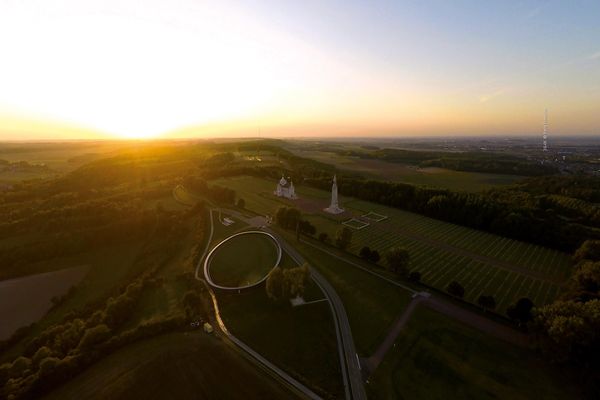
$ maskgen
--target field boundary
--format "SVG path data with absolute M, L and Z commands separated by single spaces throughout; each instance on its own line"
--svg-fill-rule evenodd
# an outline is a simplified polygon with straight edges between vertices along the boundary
M 373 211 L 369 211 L 369 212 L 363 215 L 360 216 L 371 221 L 378 222 L 385 220 L 389 218 L 389 216 L 384 215 L 377 213 Z
M 342 223 L 342 224 L 356 230 L 360 230 L 370 226 L 370 223 L 365 222 L 355 218 L 352 218 L 343 222 Z

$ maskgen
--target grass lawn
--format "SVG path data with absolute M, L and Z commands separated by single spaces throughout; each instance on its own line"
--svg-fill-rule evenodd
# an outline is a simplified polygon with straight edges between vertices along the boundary
M 354 341 L 360 356 L 369 356 L 377 347 L 387 334 L 390 326 L 396 318 L 404 309 L 410 300 L 410 293 L 404 290 L 385 283 L 379 279 L 336 258 L 323 253 L 309 246 L 293 241 L 293 245 L 307 260 L 316 269 L 329 281 L 343 301 L 352 330 Z
M 215 337 L 199 333 L 172 333 L 133 344 L 122 349 L 99 361 L 65 384 L 52 392 L 44 399 L 220 399 L 279 399 L 296 398 L 288 390 Z
M 227 327 L 234 335 L 272 362 L 325 398 L 340 398 L 343 394 L 343 390 L 336 336 L 328 302 L 322 302 L 293 307 L 289 303 L 281 304 L 272 302 L 267 296 L 263 286 L 242 294 L 218 294 L 220 311 Z
M 209 272 L 212 279 L 216 284 L 228 287 L 235 287 L 249 285 L 257 282 L 264 278 L 275 265 L 277 261 L 277 249 L 276 244 L 269 236 L 259 233 L 246 233 L 227 240 L 220 245 L 211 256 L 209 260 Z
M 284 200 L 272 195 L 272 187 L 276 184 L 266 179 L 244 176 L 216 179 L 214 183 L 234 189 L 239 196 L 246 198 L 246 208 L 261 214 L 272 214 L 282 205 L 305 207 L 303 211 L 304 217 L 316 227 L 318 233 L 327 233 L 331 239 L 342 225 L 342 220 L 351 218 L 349 214 L 357 217 L 373 212 L 389 218 L 379 221 L 370 221 L 370 225 L 360 230 L 353 230 L 353 236 L 349 251 L 357 254 L 364 245 L 376 250 L 382 255 L 381 265 L 385 264 L 385 253 L 394 246 L 406 247 L 411 257 L 410 269 L 421 272 L 422 282 L 443 291 L 451 281 L 456 280 L 466 289 L 465 299 L 475 304 L 480 295 L 492 295 L 497 303 L 496 312 L 503 315 L 507 307 L 522 297 L 529 297 L 537 307 L 552 302 L 561 291 L 560 283 L 567 279 L 572 269 L 571 257 L 565 253 L 430 218 L 410 212 L 348 197 L 341 197 L 340 204 L 349 213 L 338 219 L 324 213 L 317 207 L 330 193 L 298 185 L 296 191 L 301 199 L 297 201 Z
M 380 399 L 404 398 L 409 399 L 526 399 L 535 397 L 552 399 L 577 398 L 564 388 L 568 379 L 562 378 L 556 369 L 540 359 L 531 351 L 519 348 L 493 338 L 431 310 L 419 307 L 380 366 L 371 377 L 367 387 L 369 398 Z M 344 302 L 359 355 L 370 356 L 388 332 L 391 323 L 404 309 L 410 299 L 405 291 L 304 244 L 294 243 L 295 247 L 328 279 Z
M 427 308 L 422 307 L 417 309 L 380 366 L 370 378 L 366 388 L 370 399 L 524 399 L 572 399 L 579 398 L 578 394 L 561 373 L 529 351 L 515 347 L 486 335 Z

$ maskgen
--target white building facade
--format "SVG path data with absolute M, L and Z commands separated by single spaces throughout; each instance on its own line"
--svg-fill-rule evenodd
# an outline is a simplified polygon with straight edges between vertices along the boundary
M 298 198 L 295 192 L 295 188 L 291 179 L 287 180 L 282 176 L 274 192 L 276 196 L 285 198 L 290 199 L 296 199 Z

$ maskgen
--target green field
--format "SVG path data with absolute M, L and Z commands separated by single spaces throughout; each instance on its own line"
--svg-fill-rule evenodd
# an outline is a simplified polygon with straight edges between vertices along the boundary
M 465 299 L 475 303 L 480 295 L 493 295 L 498 304 L 497 310 L 501 312 L 520 297 L 530 297 L 536 305 L 547 304 L 554 300 L 560 291 L 560 284 L 567 279 L 571 268 L 571 260 L 569 255 L 557 251 L 444 222 L 400 210 L 377 206 L 367 202 L 353 201 L 352 206 L 365 212 L 372 210 L 388 216 L 388 219 L 380 222 L 372 222 L 370 226 L 359 231 L 354 231 L 353 243 L 349 249 L 356 253 L 366 244 L 384 254 L 390 247 L 399 246 L 407 248 L 411 256 L 411 269 L 421 272 L 423 282 L 443 291 L 449 282 L 456 280 L 466 288 Z
M 368 221 L 370 225 L 362 230 L 354 230 L 350 251 L 357 253 L 364 245 L 379 251 L 383 256 L 392 246 L 403 246 L 409 250 L 411 257 L 410 269 L 421 272 L 423 282 L 444 291 L 449 282 L 456 280 L 466 288 L 465 300 L 475 303 L 480 295 L 493 295 L 497 304 L 496 312 L 503 313 L 507 307 L 521 297 L 530 297 L 536 305 L 548 304 L 556 298 L 561 289 L 561 285 L 569 276 L 572 263 L 568 254 L 426 217 L 413 213 L 351 198 L 341 197 L 340 204 L 356 218 L 373 211 L 389 218 L 380 222 Z M 215 180 L 214 183 L 230 187 L 246 200 L 246 208 L 261 214 L 273 214 L 280 205 L 299 205 L 301 209 L 303 200 L 327 206 L 329 196 L 327 192 L 298 185 L 296 191 L 301 198 L 297 202 L 277 198 L 272 193 L 275 182 L 253 177 L 234 177 Z M 304 213 L 307 219 L 317 227 L 318 232 L 326 232 L 331 238 L 340 226 L 340 221 L 314 208 Z
M 212 253 L 209 259 L 209 273 L 211 278 L 215 284 L 227 287 L 237 287 L 251 285 L 263 279 L 276 264 L 278 255 L 277 246 L 273 239 L 265 234 L 259 233 L 245 233 L 226 240 Z
M 230 332 L 247 344 L 264 357 L 321 395 L 325 398 L 339 398 L 343 391 L 336 337 L 329 304 L 322 302 L 293 307 L 289 303 L 283 304 L 275 303 L 267 297 L 265 290 L 261 287 L 239 294 L 218 294 L 221 315 Z M 322 294 L 318 296 L 319 289 L 312 282 L 307 291 L 322 298 Z M 314 296 L 305 300 L 317 300 Z
M 509 185 L 523 179 L 523 177 L 512 175 L 458 171 L 441 168 L 422 168 L 412 165 L 388 162 L 375 159 L 362 159 L 355 157 L 345 156 L 331 152 L 311 151 L 298 151 L 297 155 L 333 165 L 339 169 L 357 173 L 366 178 L 434 187 L 445 188 L 456 191 L 462 191 L 477 192 L 495 187 Z
M 386 284 L 336 258 L 323 253 L 303 243 L 294 242 L 294 247 L 298 249 L 310 264 L 315 268 L 331 283 L 342 300 L 348 316 L 353 336 L 359 355 L 364 356 L 371 354 L 385 337 L 390 326 L 410 301 L 410 293 L 391 285 Z
M 367 392 L 370 399 L 387 399 L 394 398 L 417 399 L 498 399 L 524 400 L 536 398 L 545 399 L 576 399 L 581 397 L 571 382 L 565 378 L 557 368 L 552 367 L 533 353 L 495 339 L 429 309 L 422 307 L 417 309 L 376 371 L 369 379 Z
M 578 399 L 565 377 L 560 375 L 558 370 L 527 349 L 519 348 L 486 335 L 427 308 L 419 306 L 376 371 L 370 376 L 366 386 L 368 397 L 374 399 L 493 399 L 525 399 L 538 397 L 552 399 Z M 410 299 L 408 292 L 356 268 L 337 258 L 326 254 L 303 243 L 295 243 L 295 247 L 326 277 L 343 300 L 359 355 L 364 358 L 370 356 L 385 337 L 394 321 L 405 309 Z
M 222 341 L 202 333 L 172 333 L 136 343 L 120 350 L 99 361 L 65 384 L 49 394 L 45 399 L 197 399 L 272 399 L 295 398 L 289 391 L 239 354 L 233 351 Z
M 335 332 L 330 310 L 326 301 L 292 308 L 289 304 L 278 304 L 268 299 L 264 287 L 260 286 L 238 294 L 217 293 L 220 312 L 229 331 L 273 363 L 326 398 L 337 398 L 343 392 Z M 220 218 L 228 217 L 236 221 L 232 226 L 225 226 L 219 223 L 219 214 L 214 212 L 214 220 L 213 246 L 225 238 L 248 227 L 247 225 L 224 212 Z M 304 301 L 322 300 L 324 297 L 320 289 L 312 281 L 305 290 Z M 283 269 L 298 266 L 288 254 L 283 252 L 280 265 Z M 241 259 L 238 253 L 237 260 Z

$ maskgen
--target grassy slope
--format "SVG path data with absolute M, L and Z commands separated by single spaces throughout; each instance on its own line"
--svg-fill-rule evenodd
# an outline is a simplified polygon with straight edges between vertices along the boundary
M 77 377 L 51 393 L 46 399 L 199 399 L 272 399 L 295 398 L 292 394 L 229 348 L 222 342 L 214 337 L 199 333 L 173 333 L 136 343 L 112 354 L 95 364 Z
M 487 336 L 438 313 L 420 308 L 413 316 L 404 332 L 398 338 L 395 347 L 372 377 L 368 386 L 369 397 L 385 399 L 396 398 L 417 399 L 508 398 L 532 398 L 538 392 L 551 399 L 576 398 L 564 388 L 568 380 L 558 376 L 557 371 L 540 360 L 530 351 L 518 348 Z M 332 284 L 344 302 L 358 350 L 361 356 L 369 356 L 385 336 L 392 322 L 404 309 L 409 298 L 406 292 L 336 259 L 301 244 L 294 244 L 302 253 Z
M 264 288 L 260 287 L 240 295 L 218 294 L 220 311 L 228 328 L 231 332 L 266 358 L 285 370 L 293 376 L 326 396 L 342 394 L 340 370 L 334 327 L 327 303 L 318 303 L 295 308 L 275 304 L 267 298 Z M 236 220 L 236 224 L 227 227 L 219 223 L 216 216 L 212 245 L 247 226 L 237 219 L 227 216 Z M 324 298 L 317 286 L 311 283 L 306 291 L 306 301 Z M 280 265 L 284 268 L 291 268 L 297 264 L 284 252 Z
M 559 371 L 550 367 L 543 361 L 530 352 L 489 337 L 482 333 L 426 308 L 419 308 L 386 357 L 367 385 L 369 397 L 375 399 L 403 398 L 408 399 L 528 399 L 536 398 L 551 399 L 579 398 L 575 389 L 568 385 L 568 380 L 559 375 Z
M 240 339 L 271 361 L 324 396 L 336 398 L 342 394 L 340 368 L 334 327 L 328 302 L 321 302 L 292 308 L 289 304 L 278 304 L 271 301 L 262 287 L 239 295 L 218 295 L 221 314 L 229 330 Z
M 294 246 L 299 250 L 311 265 L 319 270 L 323 275 L 334 287 L 344 304 L 351 326 L 355 343 L 360 356 L 367 356 L 374 352 L 381 340 L 385 337 L 390 326 L 396 318 L 403 310 L 410 300 L 410 293 L 388 284 L 383 284 L 372 276 L 353 267 L 334 257 L 329 256 L 302 243 L 294 242 Z

